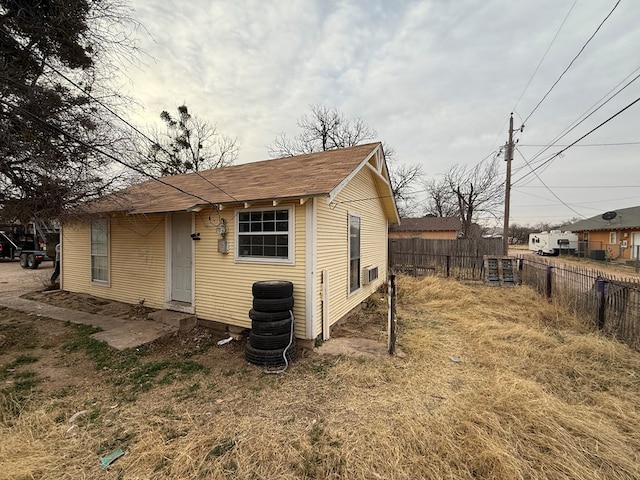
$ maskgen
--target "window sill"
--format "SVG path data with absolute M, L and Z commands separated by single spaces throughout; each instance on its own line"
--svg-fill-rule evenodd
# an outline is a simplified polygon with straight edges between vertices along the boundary
M 244 264 L 254 264 L 277 265 L 294 265 L 295 263 L 292 259 L 279 259 L 264 257 L 249 258 L 249 257 L 235 257 L 235 263 Z

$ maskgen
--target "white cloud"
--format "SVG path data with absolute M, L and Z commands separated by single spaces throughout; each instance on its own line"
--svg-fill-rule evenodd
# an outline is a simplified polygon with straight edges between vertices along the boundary
M 282 2 L 235 0 L 178 2 L 174 0 L 135 0 L 136 15 L 156 41 L 142 38 L 144 48 L 156 59 L 145 70 L 128 72 L 134 82 L 132 93 L 146 109 L 137 119 L 140 123 L 184 102 L 197 114 L 217 123 L 222 132 L 241 137 L 241 162 L 267 158 L 267 147 L 279 132 L 295 133 L 297 117 L 309 111 L 309 105 L 319 103 L 337 107 L 350 117 L 360 116 L 396 149 L 400 161 L 423 164 L 428 174 L 439 174 L 456 162 L 475 163 L 506 140 L 506 122 L 510 112 L 573 1 L 543 0 L 534 2 L 484 1 L 303 0 Z M 547 143 L 640 64 L 637 47 L 640 43 L 640 2 L 623 2 L 562 80 L 527 123 L 521 143 Z M 516 109 L 516 123 L 530 112 L 615 3 L 579 1 Z M 541 173 L 547 183 L 595 185 L 599 182 L 628 183 L 640 146 L 572 149 Z M 636 141 L 640 104 L 588 139 L 592 142 Z M 635 84 L 562 142 L 571 142 L 638 96 L 639 87 Z M 561 199 L 576 203 L 598 199 L 609 208 L 610 190 L 560 190 Z M 515 190 L 512 208 L 514 219 L 530 217 L 530 199 L 523 200 Z M 538 216 L 575 215 L 557 202 L 556 208 L 540 208 Z M 539 149 L 523 146 L 525 156 L 532 155 Z M 513 166 L 519 168 L 525 164 L 517 155 Z M 632 200 L 617 207 L 639 204 Z

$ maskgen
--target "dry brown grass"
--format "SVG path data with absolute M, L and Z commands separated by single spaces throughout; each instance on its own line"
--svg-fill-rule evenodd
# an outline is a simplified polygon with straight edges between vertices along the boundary
M 356 358 L 309 355 L 296 361 L 286 375 L 268 375 L 241 360 L 242 346 L 231 344 L 229 348 L 215 348 L 191 358 L 210 366 L 210 374 L 198 373 L 186 380 L 159 386 L 129 402 L 118 399 L 109 374 L 99 374 L 100 380 L 60 398 L 42 396 L 13 419 L 0 425 L 0 478 L 88 478 L 167 479 L 171 478 L 298 479 L 640 479 L 640 355 L 623 345 L 601 337 L 554 305 L 546 302 L 526 288 L 492 288 L 430 278 L 419 280 L 400 278 L 398 290 L 399 338 L 407 358 Z M 82 408 L 96 413 L 68 436 L 65 419 Z M 103 473 L 98 457 L 121 447 L 128 453 Z M 155 348 L 150 358 L 179 355 L 178 340 Z M 385 320 L 379 309 L 373 309 L 379 329 Z

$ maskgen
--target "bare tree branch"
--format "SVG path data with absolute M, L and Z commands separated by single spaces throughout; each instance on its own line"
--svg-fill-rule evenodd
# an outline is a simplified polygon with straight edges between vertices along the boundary
M 499 166 L 497 158 L 487 162 L 482 162 L 472 167 L 457 165 L 453 166 L 445 175 L 444 179 L 454 197 L 462 223 L 462 230 L 464 235 L 473 236 L 473 223 L 482 213 L 498 218 L 500 214 L 504 196 L 503 185 L 499 172 Z
M 292 156 L 354 146 L 370 141 L 374 141 L 377 137 L 377 132 L 369 127 L 362 119 L 356 118 L 351 121 L 346 119 L 340 111 L 320 105 L 312 105 L 310 115 L 304 115 L 299 118 L 297 123 L 300 130 L 298 134 L 291 138 L 284 133 L 280 134 L 268 148 L 269 155 L 273 158 Z M 383 148 L 389 169 L 392 190 L 398 207 L 402 216 L 416 209 L 413 187 L 423 174 L 420 165 L 407 165 L 398 163 L 395 158 L 395 152 L 392 147 L 383 144 Z
M 217 126 L 190 114 L 186 105 L 180 105 L 178 109 L 178 114 L 175 118 L 167 111 L 161 112 L 160 117 L 166 126 L 164 131 L 154 130 L 149 135 L 154 141 L 142 151 L 145 158 L 144 167 L 152 174 L 162 176 L 180 174 L 205 170 L 232 165 L 237 160 L 239 147 L 238 139 L 221 134 L 217 130 Z

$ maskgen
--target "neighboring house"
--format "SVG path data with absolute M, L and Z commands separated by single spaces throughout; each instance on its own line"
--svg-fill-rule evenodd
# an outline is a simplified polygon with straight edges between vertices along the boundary
M 425 239 L 457 239 L 461 233 L 462 225 L 459 217 L 438 217 L 428 216 L 417 218 L 401 218 L 400 224 L 392 226 L 389 231 L 389 238 L 394 239 L 414 238 Z
M 261 280 L 290 280 L 294 285 L 296 336 L 305 340 L 328 335 L 329 327 L 366 299 L 385 282 L 387 275 L 387 233 L 389 224 L 399 222 L 381 143 L 375 143 L 343 149 L 245 164 L 201 172 L 146 181 L 91 203 L 84 215 L 64 219 L 62 231 L 62 289 L 157 308 L 194 313 L 198 318 L 242 328 L 251 328 L 248 313 L 252 305 L 252 283 Z
M 626 260 L 636 258 L 640 244 L 640 206 L 616 210 L 614 216 L 611 211 L 604 215 L 599 215 L 574 223 L 562 228 L 578 234 L 578 239 L 582 255 L 590 256 L 592 251 L 602 251 L 606 258 Z

